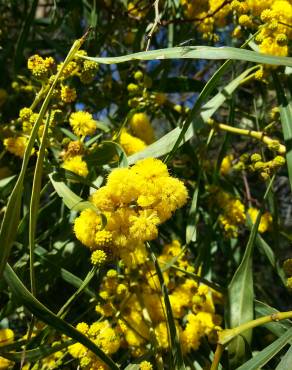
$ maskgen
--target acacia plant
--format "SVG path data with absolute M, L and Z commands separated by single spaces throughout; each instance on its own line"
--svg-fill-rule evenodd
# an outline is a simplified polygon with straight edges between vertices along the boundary
M 170 370 L 231 369 L 290 369 L 292 361 L 292 314 L 291 301 L 292 279 L 292 114 L 291 91 L 292 0 L 73 0 L 2 0 L 0 7 L 0 59 L 1 71 L 0 94 L 0 219 L 0 369 Z

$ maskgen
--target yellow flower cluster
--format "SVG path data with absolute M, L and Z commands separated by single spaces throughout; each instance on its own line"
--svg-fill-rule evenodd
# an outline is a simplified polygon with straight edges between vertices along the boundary
M 43 80 L 47 78 L 52 71 L 53 67 L 54 67 L 55 63 L 54 59 L 51 57 L 42 58 L 42 57 L 36 54 L 36 55 L 31 56 L 28 60 L 27 66 L 28 68 L 36 79 Z
M 219 222 L 223 229 L 227 237 L 237 237 L 238 233 L 238 229 L 240 225 L 244 224 L 246 220 L 245 208 L 243 203 L 238 199 L 230 194 L 222 190 L 215 186 L 214 187 L 210 187 L 210 191 L 213 196 L 213 200 L 217 206 L 220 210 Z
M 66 103 L 71 103 L 75 101 L 77 97 L 77 93 L 75 88 L 72 88 L 66 85 L 62 85 L 61 88 L 61 100 Z
M 90 339 L 103 351 L 108 355 L 116 353 L 119 349 L 121 344 L 120 340 L 120 336 L 116 329 L 113 328 L 107 320 L 102 321 L 97 321 L 89 326 L 83 322 L 78 324 L 76 328 Z M 79 343 L 74 343 L 76 344 L 70 345 L 68 350 L 71 356 L 80 360 L 80 367 L 85 369 L 108 370 L 108 367 L 96 356 L 90 351 L 86 347 Z
M 202 33 L 204 38 L 213 39 L 216 41 L 217 38 L 214 32 L 216 26 L 221 27 L 227 23 L 228 15 L 232 15 L 237 25 L 232 35 L 236 37 L 241 36 L 241 29 L 248 29 L 254 32 L 260 25 L 262 27 L 255 40 L 259 44 L 259 48 L 262 53 L 283 56 L 288 56 L 288 43 L 292 36 L 291 26 L 292 22 L 292 4 L 290 0 L 235 0 L 226 2 L 225 0 L 208 0 L 210 1 L 200 0 L 195 2 L 191 0 L 181 0 L 185 15 L 188 18 L 198 22 L 198 30 Z M 262 23 L 259 23 L 259 18 Z
M 121 271 L 109 270 L 104 278 L 100 287 L 99 295 L 104 301 L 96 306 L 96 312 L 107 320 L 94 323 L 90 327 L 85 323 L 78 324 L 77 329 L 87 335 L 93 333 L 96 327 L 108 326 L 108 320 L 115 326 L 115 331 L 119 336 L 119 340 L 123 348 L 128 350 L 133 358 L 138 357 L 146 353 L 148 345 L 155 340 L 158 351 L 162 354 L 170 348 L 169 334 L 165 307 L 160 286 L 153 263 L 147 260 L 144 264 L 130 274 L 127 268 Z M 182 348 L 184 355 L 199 348 L 202 338 L 207 336 L 212 342 L 216 337 L 221 318 L 215 314 L 215 302 L 222 302 L 222 296 L 204 284 L 200 284 L 191 279 L 185 277 L 184 271 L 194 272 L 194 268 L 189 263 L 191 256 L 184 253 L 179 241 L 175 240 L 171 243 L 164 245 L 162 252 L 158 259 L 162 268 L 176 258 L 175 264 L 180 270 L 168 269 L 163 274 L 175 320 Z M 78 344 L 71 346 L 70 352 L 73 357 L 79 357 L 86 356 L 84 347 Z M 150 362 L 141 362 L 140 369 L 153 369 Z M 106 350 L 110 354 L 115 352 Z M 151 331 L 155 335 L 154 339 Z M 108 348 L 104 345 L 103 349 Z
M 213 185 L 209 190 L 212 195 L 212 199 L 220 210 L 219 222 L 221 226 L 222 226 L 227 237 L 237 237 L 238 233 L 239 226 L 244 224 L 246 220 L 246 213 L 244 204 L 237 198 Z M 271 230 L 272 224 L 272 215 L 267 210 L 261 217 L 259 226 L 257 230 L 261 233 Z M 255 223 L 257 215 L 259 211 L 258 209 L 251 207 L 246 211 L 253 223 Z
M 90 201 L 107 217 L 107 224 L 103 230 L 100 216 L 92 210 L 88 209 L 83 211 L 75 221 L 74 228 L 76 236 L 81 242 L 92 250 L 106 248 L 111 250 L 114 255 L 121 258 L 129 265 L 136 264 L 139 254 L 144 255 L 144 242 L 155 239 L 158 234 L 158 225 L 169 219 L 175 210 L 183 206 L 187 200 L 187 190 L 183 183 L 179 180 L 170 176 L 166 165 L 157 159 L 149 158 L 139 161 L 130 168 L 114 169 L 108 177 L 106 185 L 99 189 L 91 196 Z

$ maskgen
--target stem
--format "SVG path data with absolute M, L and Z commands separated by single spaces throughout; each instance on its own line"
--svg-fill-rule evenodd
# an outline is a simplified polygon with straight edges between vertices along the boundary
M 292 311 L 288 311 L 286 312 L 281 312 L 275 313 L 271 315 L 265 316 L 242 324 L 232 329 L 226 329 L 221 332 L 219 332 L 219 338 L 218 343 L 224 346 L 230 342 L 233 338 L 245 331 L 267 323 L 275 321 L 276 322 L 281 320 L 288 319 L 292 318 Z
M 277 152 L 282 155 L 286 153 L 286 149 L 285 145 L 279 143 L 278 140 L 273 139 L 266 135 L 264 132 L 238 128 L 236 127 L 231 126 L 224 124 L 220 123 L 216 125 L 216 127 L 224 131 L 226 131 L 235 134 L 251 137 L 256 139 L 262 142 L 268 146 L 273 145 L 273 144 L 278 142 L 278 145 Z
M 218 342 L 216 349 L 210 370 L 217 370 L 224 350 L 224 346 L 219 343 Z

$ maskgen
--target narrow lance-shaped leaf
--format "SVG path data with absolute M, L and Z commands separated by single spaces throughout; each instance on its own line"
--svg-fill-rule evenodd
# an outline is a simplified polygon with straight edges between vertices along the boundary
M 291 190 L 292 192 L 292 123 L 292 102 L 288 100 L 287 95 L 286 97 L 285 91 L 281 84 L 280 80 L 276 72 L 273 73 L 274 82 L 277 94 L 278 101 L 280 110 L 280 116 L 286 148 L 286 158 L 289 178 Z
M 72 340 L 70 340 L 63 343 L 52 346 L 53 345 L 43 345 L 35 349 L 25 351 L 25 357 L 26 361 L 38 361 L 56 352 L 68 347 L 70 345 L 74 343 Z M 0 346 L 0 350 L 1 356 L 2 356 L 12 361 L 16 362 L 20 362 L 22 359 L 24 354 L 23 351 L 19 352 L 2 352 Z
M 288 330 L 287 329 L 286 333 L 264 349 L 258 353 L 252 358 L 243 365 L 237 368 L 236 370 L 256 370 L 260 369 L 269 361 L 288 343 L 292 341 L 292 328 Z M 289 370 L 292 367 L 290 366 Z
M 252 261 L 253 251 L 256 239 L 258 228 L 263 210 L 262 206 L 258 213 L 255 223 L 253 224 L 246 248 L 242 261 L 236 271 L 228 288 L 228 305 L 229 303 L 227 321 L 230 328 L 236 327 L 246 322 L 253 320 L 254 309 L 253 305 L 254 299 L 253 278 L 252 271 Z M 252 331 L 250 330 L 237 337 L 228 345 L 228 350 L 232 366 L 235 366 L 241 363 L 245 357 L 246 351 L 245 346 L 251 342 Z M 270 182 L 263 199 L 263 203 L 266 200 L 272 186 L 274 180 L 274 176 Z
M 173 364 L 173 369 L 178 370 L 185 370 L 185 367 L 181 348 L 178 335 L 176 328 L 171 306 L 166 285 L 165 284 L 162 272 L 157 259 L 151 248 L 150 244 L 147 243 L 148 250 L 152 260 L 155 266 L 156 271 L 161 287 L 161 291 L 163 296 L 166 309 L 166 315 L 169 332 Z
M 30 262 L 30 276 L 31 290 L 33 295 L 36 295 L 36 288 L 34 268 L 34 258 L 35 238 L 39 205 L 41 189 L 43 169 L 43 165 L 47 140 L 47 136 L 50 120 L 51 115 L 49 110 L 48 118 L 47 116 L 46 121 L 43 131 L 42 137 L 35 168 L 32 189 L 30 204 L 29 219 L 29 240 Z
M 289 370 L 291 369 L 292 359 L 292 345 L 290 345 L 289 349 L 281 360 L 281 361 L 276 368 L 276 370 Z
M 292 67 L 292 58 L 288 57 L 278 57 L 264 54 L 253 51 L 231 47 L 219 47 L 197 46 L 185 46 L 183 47 L 176 47 L 140 52 L 117 57 L 91 57 L 78 55 L 79 57 L 99 63 L 104 64 L 113 64 L 139 60 L 147 60 L 180 59 L 199 59 L 222 60 L 230 59 L 231 60 L 240 60 L 263 64 L 280 65 Z
M 62 181 L 58 181 L 58 176 L 55 174 L 50 174 L 49 177 L 51 181 L 53 186 L 58 194 L 62 199 L 64 203 L 70 210 L 75 211 L 81 211 L 85 209 L 90 208 L 96 211 L 98 211 L 94 205 L 90 202 L 84 200 L 75 193 Z

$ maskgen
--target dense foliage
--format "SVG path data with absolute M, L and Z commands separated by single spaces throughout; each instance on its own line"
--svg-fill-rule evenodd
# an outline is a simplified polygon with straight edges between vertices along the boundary
M 292 0 L 73 0 L 3 0 L 0 5 L 0 56 L 1 74 L 0 97 L 0 219 L 0 369 L 81 369 L 92 370 L 125 369 L 131 370 L 172 369 L 289 369 L 292 362 L 291 340 L 292 240 L 292 119 L 291 86 Z

